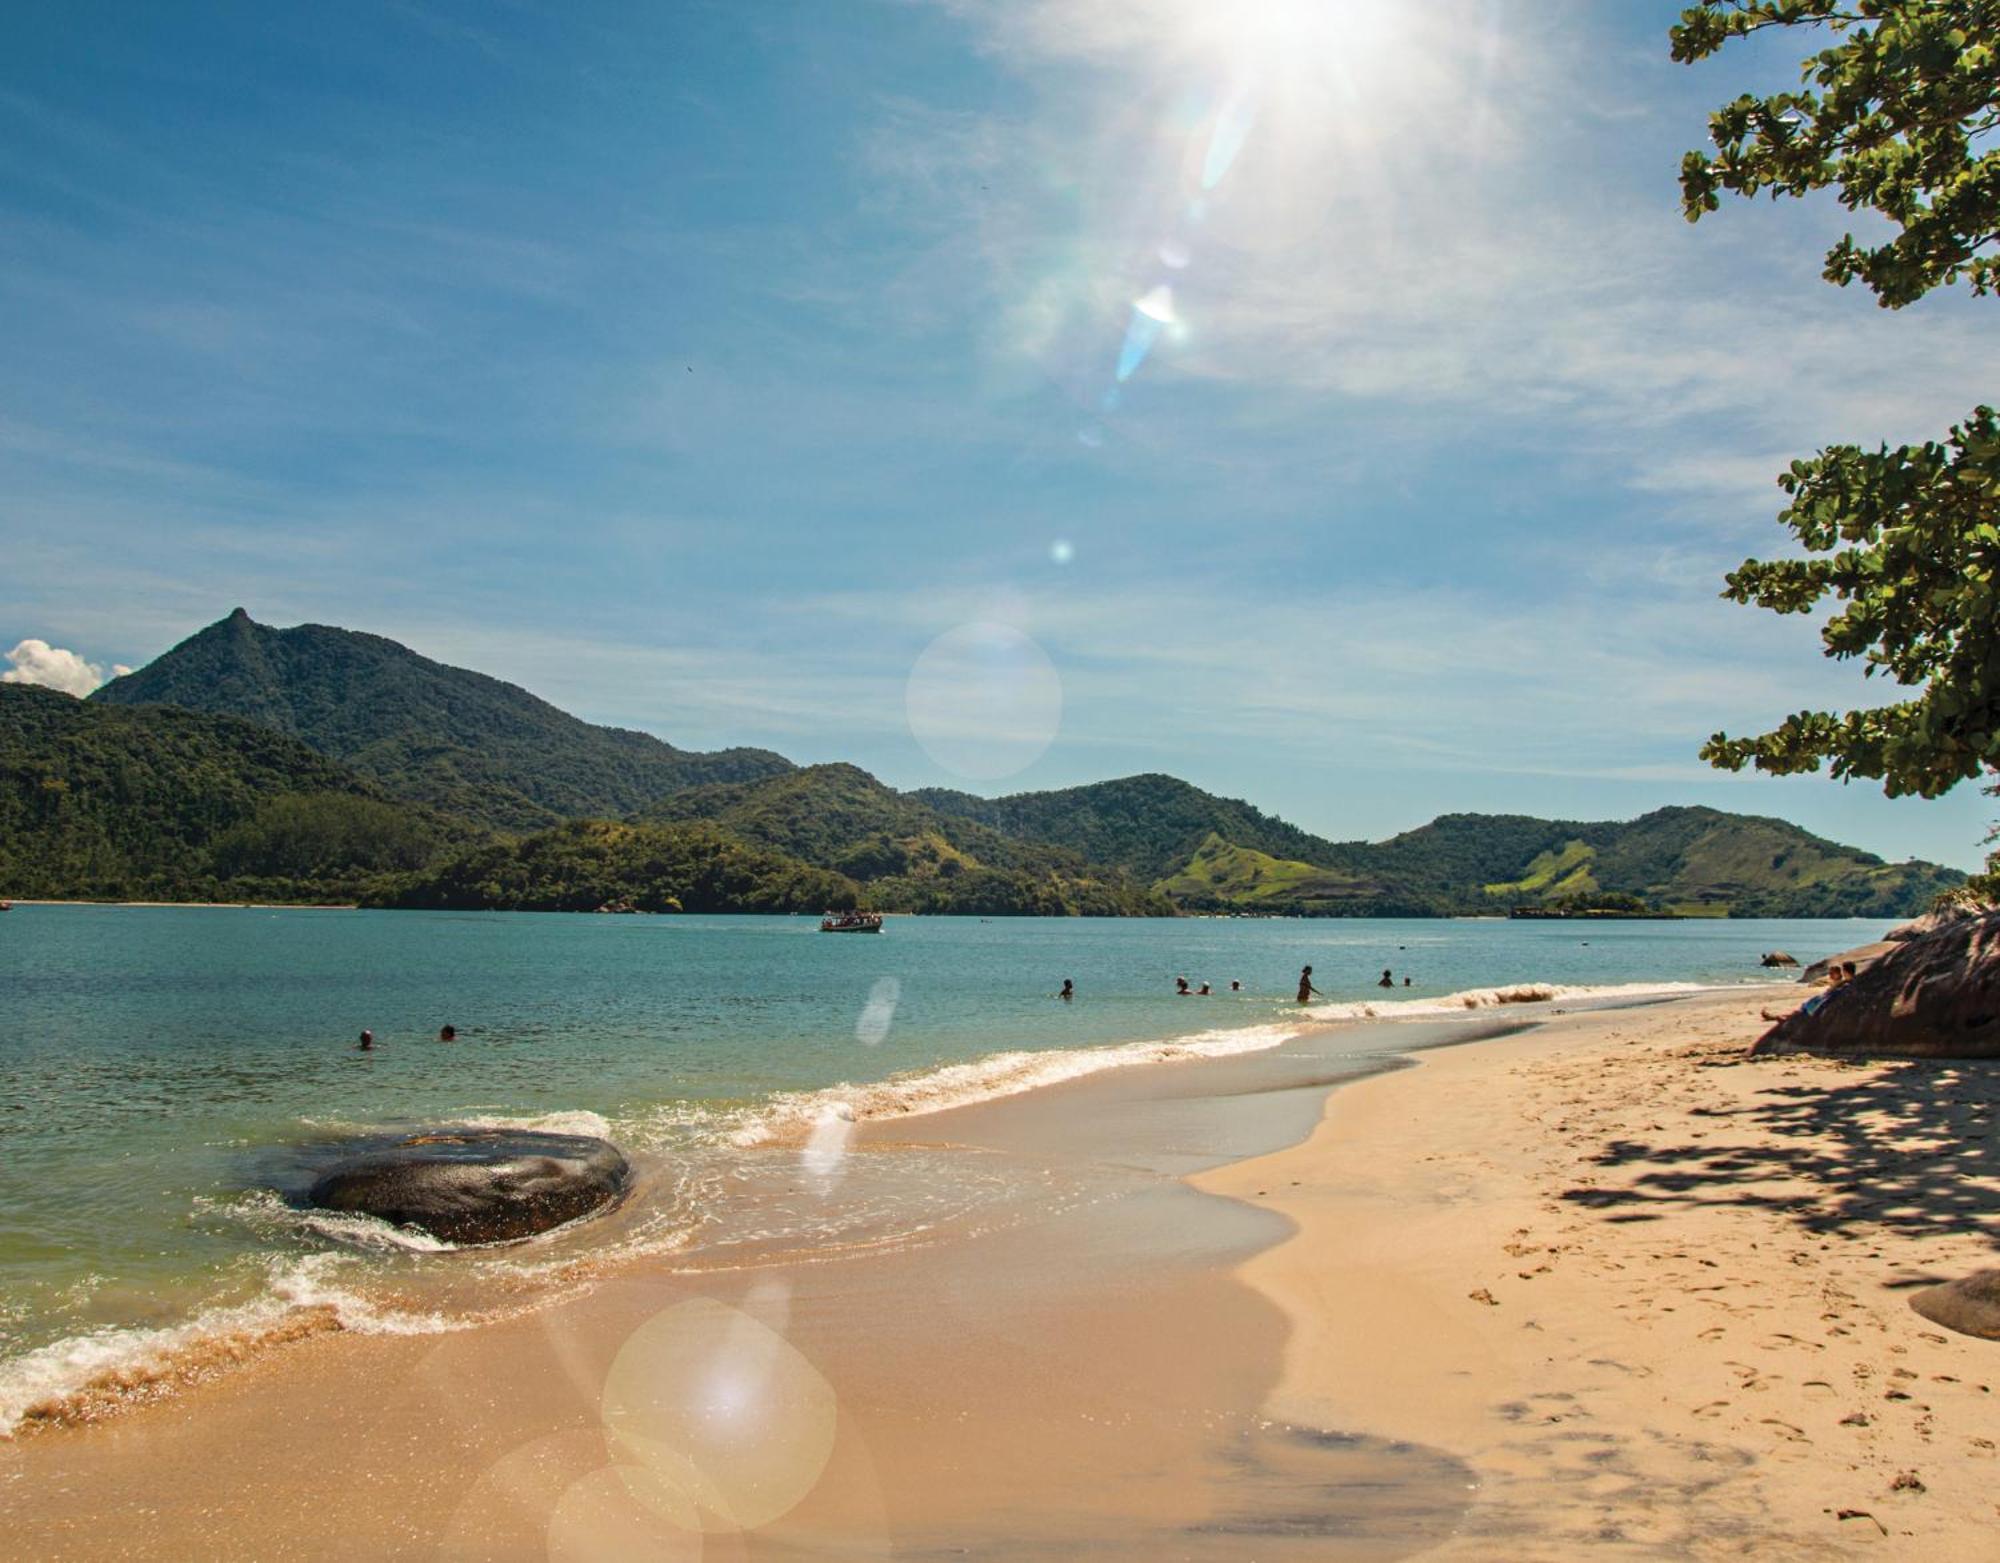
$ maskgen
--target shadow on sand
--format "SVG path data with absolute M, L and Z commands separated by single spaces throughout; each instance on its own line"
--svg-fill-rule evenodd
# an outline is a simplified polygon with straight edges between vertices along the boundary
M 1780 1211 L 1809 1233 L 1853 1239 L 1868 1225 L 1909 1236 L 1981 1234 L 2000 1253 L 2000 1069 L 1987 1062 L 1923 1061 L 1897 1062 L 1881 1072 L 1856 1066 L 1854 1083 L 1776 1084 L 1740 1105 L 1692 1110 L 1715 1126 L 1716 1139 L 1672 1145 L 1626 1138 L 1610 1142 L 1589 1164 L 1610 1169 L 1643 1169 L 1621 1186 L 1572 1187 L 1562 1196 L 1574 1205 L 1611 1212 L 1609 1220 L 1655 1220 L 1648 1206 L 1740 1206 Z M 1703 1067 L 1781 1068 L 1787 1060 L 1714 1060 Z M 1739 1138 L 1729 1132 L 1737 1125 L 1752 1132 Z

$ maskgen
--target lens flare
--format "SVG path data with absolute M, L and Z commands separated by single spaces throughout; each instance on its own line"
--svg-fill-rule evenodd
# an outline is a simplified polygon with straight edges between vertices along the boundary
M 939 636 L 917 659 L 906 686 L 906 712 L 911 732 L 934 763 L 957 775 L 976 780 L 996 780 L 1017 774 L 1042 757 L 1060 729 L 1063 706 L 1062 682 L 1053 662 L 1034 640 L 1012 625 L 975 620 Z
M 1058 566 L 1065 566 L 1073 562 L 1075 555 L 1074 545 L 1066 539 L 1058 539 L 1050 545 L 1050 560 Z
M 864 1046 L 874 1047 L 886 1039 L 892 1024 L 900 997 L 900 980 L 894 976 L 885 976 L 875 982 L 856 1022 L 855 1037 Z
M 602 1406 L 604 1424 L 621 1466 L 636 1468 L 641 1479 L 622 1483 L 632 1498 L 675 1524 L 716 1534 L 753 1530 L 783 1517 L 816 1485 L 832 1453 L 836 1428 L 835 1390 L 801 1353 L 757 1317 L 712 1299 L 697 1298 L 668 1308 L 635 1330 L 622 1347 L 605 1381 Z M 597 1488 L 588 1495 L 595 1511 Z
M 1203 191 L 1212 191 L 1220 184 L 1241 151 L 1255 123 L 1254 109 L 1246 95 L 1239 95 L 1228 102 L 1217 115 L 1211 129 L 1202 167 L 1200 182 Z

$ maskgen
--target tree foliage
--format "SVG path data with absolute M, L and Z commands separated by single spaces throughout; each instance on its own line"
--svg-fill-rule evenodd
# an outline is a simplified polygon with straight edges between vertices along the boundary
M 1989 139 L 2000 125 L 2000 0 L 1709 0 L 1686 10 L 1671 35 L 1673 58 L 1686 64 L 1709 58 L 1737 38 L 1775 27 L 1824 27 L 1833 41 L 1803 62 L 1800 90 L 1739 97 L 1710 117 L 1713 152 L 1686 153 L 1681 174 L 1684 208 L 1691 221 L 1718 209 L 1719 194 L 1797 196 L 1832 187 L 1848 210 L 1877 212 L 1896 232 L 1872 247 L 1847 234 L 1828 254 L 1825 276 L 1840 285 L 1863 281 L 1886 307 L 1905 306 L 1937 287 L 1965 280 L 1976 294 L 1989 293 L 2000 280 L 2000 150 Z
M 1795 465 L 1779 480 L 1790 500 L 1780 518 L 1808 554 L 1802 559 L 1748 562 L 1727 577 L 1727 598 L 1793 615 L 1835 606 L 1821 633 L 1829 657 L 1859 660 L 1912 694 L 1868 710 L 1799 712 L 1757 738 L 1714 737 L 1701 753 L 1717 767 L 1788 774 L 1830 767 L 1835 775 L 1880 780 L 1889 794 L 1935 796 L 1966 779 L 2000 773 L 2000 435 L 1992 408 L 1980 406 L 1944 440 L 1872 450 L 1837 445 Z M 1828 253 L 1825 276 L 1841 286 L 1860 280 L 1886 308 L 1903 308 L 1938 288 L 1963 283 L 1983 297 L 2000 285 L 2000 0 L 1711 0 L 1686 10 L 1672 33 L 1673 58 L 1689 63 L 1713 56 L 1732 40 L 1773 28 L 1823 29 L 1828 45 L 1803 62 L 1800 90 L 1739 97 L 1711 117 L 1712 152 L 1687 153 L 1681 175 L 1684 210 L 1692 222 L 1718 209 L 1721 193 L 1799 197 L 1830 188 L 1849 211 L 1882 217 L 1891 231 L 1877 244 L 1846 236 Z

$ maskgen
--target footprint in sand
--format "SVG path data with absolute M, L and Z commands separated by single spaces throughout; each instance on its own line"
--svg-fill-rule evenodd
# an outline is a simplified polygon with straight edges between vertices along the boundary
M 1811 1441 L 1802 1429 L 1774 1418 L 1761 1419 L 1761 1425 L 1773 1427 L 1785 1440 L 1809 1444 Z
M 1695 1408 L 1692 1414 L 1702 1417 L 1713 1417 L 1718 1416 L 1730 1406 L 1731 1402 L 1719 1400 L 1711 1402 L 1705 1405 Z

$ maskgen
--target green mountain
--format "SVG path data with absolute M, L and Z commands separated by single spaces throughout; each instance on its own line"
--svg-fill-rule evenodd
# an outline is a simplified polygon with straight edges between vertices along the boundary
M 1059 846 L 1145 877 L 1183 909 L 1343 915 L 1477 914 L 1531 907 L 1631 903 L 1714 916 L 1908 916 L 1965 879 L 1957 871 L 1927 863 L 1889 864 L 1871 854 L 1824 840 L 1783 821 L 1696 807 L 1666 807 L 1629 822 L 1552 821 L 1523 816 L 1449 815 L 1383 842 L 1334 842 L 1299 830 L 1240 801 L 1219 798 L 1169 776 L 1145 775 L 1071 789 L 990 800 L 939 790 L 911 794 L 939 811 L 980 822 L 1015 838 Z
M 1090 862 L 1118 867 L 1148 882 L 1164 879 L 1190 860 L 1210 835 L 1278 857 L 1313 863 L 1332 863 L 1338 847 L 1240 801 L 1221 798 L 1168 775 L 1146 774 L 1062 790 L 988 799 L 944 789 L 922 790 L 909 795 L 943 814 L 980 823 L 1008 837 L 1064 848 Z
M 773 848 L 863 884 L 867 904 L 878 909 L 952 913 L 1066 915 L 1165 915 L 1174 908 L 1120 868 L 1090 863 L 1083 855 L 1048 844 L 1014 839 L 978 822 L 933 808 L 917 794 L 900 794 L 853 765 L 835 764 L 802 768 L 755 783 L 694 788 L 662 799 L 638 816 L 646 822 L 706 821 L 745 841 Z
M 1741 915 L 1902 917 L 1965 879 L 1933 864 L 1891 864 L 1778 821 L 1700 808 L 1665 808 L 1626 823 L 1456 813 L 1382 842 L 1334 841 L 1163 774 L 989 800 L 942 788 L 901 794 L 850 764 L 797 768 L 766 750 L 689 754 L 643 734 L 589 725 L 504 682 L 433 662 L 383 638 L 320 626 L 270 630 L 239 610 L 89 700 L 8 687 L 0 893 L 190 896 L 285 898 L 361 895 L 375 904 L 547 908 L 618 906 L 751 910 L 866 904 L 884 910 L 995 914 L 1166 915 L 1178 910 L 1316 915 L 1424 915 L 1616 908 Z
M 758 848 L 710 825 L 640 825 L 588 820 L 570 822 L 528 837 L 493 840 L 414 874 L 378 881 L 364 896 L 365 905 L 410 908 L 476 908 L 485 910 L 794 913 L 853 907 L 859 898 L 854 882 L 779 852 Z
M 129 899 L 346 900 L 373 875 L 413 868 L 468 834 L 465 828 L 426 811 L 394 803 L 370 783 L 292 738 L 246 721 L 165 707 L 125 708 L 87 703 L 53 690 L 0 684 L 0 895 Z
M 89 698 L 102 705 L 164 705 L 240 717 L 293 737 L 371 778 L 390 796 L 430 804 L 466 820 L 502 830 L 535 830 L 567 818 L 627 815 L 682 787 L 751 780 L 788 770 L 790 762 L 766 750 L 736 749 L 710 754 L 685 752 L 647 734 L 587 724 L 509 683 L 432 661 L 382 637 L 314 624 L 281 630 L 255 624 L 241 607 L 139 670 L 111 681 Z

